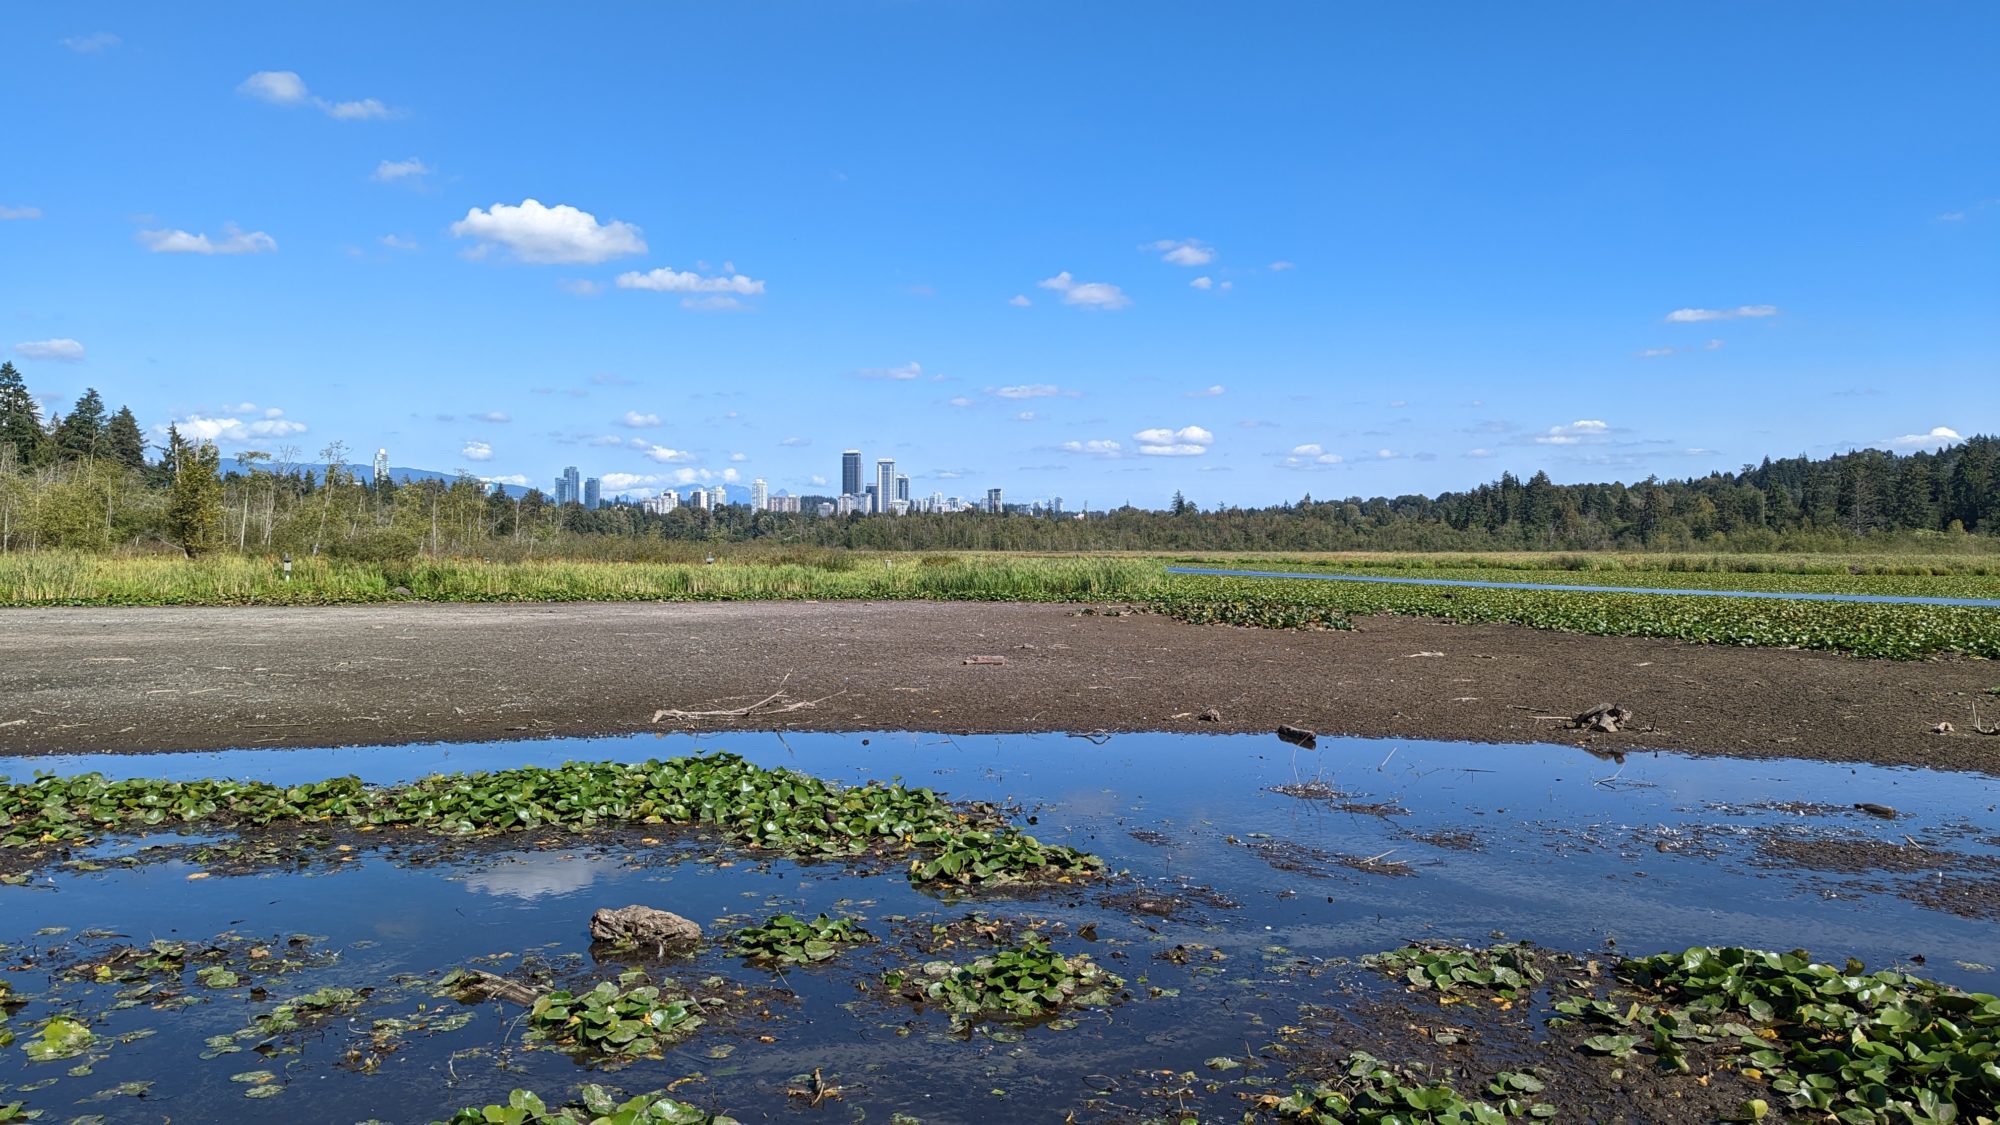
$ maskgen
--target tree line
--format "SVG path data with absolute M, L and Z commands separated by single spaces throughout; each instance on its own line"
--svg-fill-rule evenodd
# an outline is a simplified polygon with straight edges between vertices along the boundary
M 534 490 L 512 498 L 463 473 L 456 480 L 364 481 L 337 441 L 308 463 L 295 448 L 238 451 L 226 464 L 216 445 L 168 429 L 162 447 L 152 451 L 129 408 L 109 412 L 97 390 L 87 390 L 67 413 L 42 418 L 18 370 L 0 362 L 0 551 L 121 550 L 319 554 L 382 560 L 427 554 L 514 558 L 548 557 L 679 558 L 723 544 L 895 550 L 1789 550 L 1835 550 L 1959 536 L 2000 537 L 2000 438 L 1981 436 L 1935 452 L 1858 451 L 1818 459 L 1801 456 L 1686 479 L 1558 485 L 1541 471 L 1524 481 L 1511 474 L 1463 492 L 1315 499 L 1262 507 L 1202 506 L 1178 494 L 1165 511 L 1123 507 L 1082 518 L 976 513 L 826 518 L 729 506 L 658 514 L 624 502 L 589 511 Z

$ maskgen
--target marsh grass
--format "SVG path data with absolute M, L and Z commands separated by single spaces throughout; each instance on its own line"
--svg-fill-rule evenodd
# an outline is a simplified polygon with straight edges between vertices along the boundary
M 1150 596 L 1165 579 L 1160 562 L 1137 558 L 1001 555 L 922 556 L 801 551 L 705 563 L 660 563 L 573 561 L 494 562 L 455 558 L 381 562 L 319 558 L 296 559 L 287 583 L 276 560 L 232 555 L 198 559 L 117 557 L 49 552 L 0 556 L 0 606 L 329 604 L 395 601 L 496 602 L 914 599 L 1010 601 L 1138 600 Z

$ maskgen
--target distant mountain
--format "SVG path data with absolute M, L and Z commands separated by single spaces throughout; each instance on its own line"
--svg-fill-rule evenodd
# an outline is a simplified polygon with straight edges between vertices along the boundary
M 389 478 L 399 484 L 417 481 L 435 480 L 448 483 L 457 480 L 458 473 L 415 468 L 391 466 L 389 470 Z M 371 485 L 375 482 L 371 464 L 349 464 L 344 467 L 363 483 Z M 519 499 L 529 491 L 528 487 L 507 484 L 501 486 L 508 498 Z M 318 466 L 305 466 L 305 474 L 316 480 L 324 473 Z

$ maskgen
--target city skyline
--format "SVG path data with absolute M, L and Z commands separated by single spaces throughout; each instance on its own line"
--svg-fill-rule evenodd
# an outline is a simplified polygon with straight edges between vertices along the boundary
M 1976 113 L 2000 11 L 1967 4 L 1916 21 L 1890 9 L 1694 4 L 1676 21 L 1588 4 L 1462 10 L 1441 30 L 1415 12 L 1282 4 L 1218 24 L 1192 3 L 1147 10 L 828 5 L 775 24 L 731 8 L 647 7 L 621 13 L 616 36 L 583 24 L 464 23 L 451 12 L 361 4 L 337 11 L 28 7 L 9 13 L 14 51 L 0 81 L 18 151 L 69 156 L 15 160 L 0 194 L 0 256 L 32 266 L 0 275 L 1 350 L 54 410 L 93 385 L 129 403 L 157 442 L 168 423 L 233 455 L 248 449 L 400 448 L 409 463 L 545 488 L 562 465 L 590 463 L 605 493 L 767 482 L 837 495 L 828 434 L 909 468 L 913 497 L 1001 483 L 1014 494 L 1083 493 L 1159 507 L 1179 488 L 1207 503 L 1266 504 L 1312 494 L 1431 494 L 1511 472 L 1569 482 L 1691 476 L 1773 456 L 1935 448 L 1991 428 L 2000 404 L 2000 150 Z M 663 97 L 657 73 L 733 59 L 732 94 Z M 484 82 L 490 61 L 537 49 L 593 60 L 588 87 L 553 66 Z

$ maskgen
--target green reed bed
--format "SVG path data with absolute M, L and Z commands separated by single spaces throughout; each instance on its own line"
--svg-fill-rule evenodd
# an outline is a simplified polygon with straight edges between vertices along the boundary
M 1156 611 L 1189 622 L 1288 628 L 1347 628 L 1353 617 L 1377 614 L 1415 615 L 1471 623 L 1501 623 L 1600 635 L 1665 637 L 1699 643 L 1827 649 L 1872 657 L 1914 659 L 1949 653 L 2000 658 L 2000 610 L 1964 607 L 1716 598 L 1662 594 L 1605 594 L 1568 591 L 1491 590 L 1475 588 L 1177 576 L 1148 605 Z
M 199 558 L 119 558 L 68 553 L 0 554 L 0 606 L 326 604 L 413 600 L 450 602 L 915 599 L 1019 601 L 1066 601 L 1140 598 L 1157 588 L 1163 574 L 1159 562 L 1128 558 L 967 555 L 839 555 L 799 562 L 775 558 L 718 559 L 715 563 L 656 563 L 553 560 L 509 563 L 455 558 L 381 562 L 297 558 L 288 582 L 277 559 L 236 556 Z
M 1240 569 L 1360 576 L 1393 580 L 1398 578 L 1566 585 L 1626 586 L 1674 590 L 1732 590 L 1779 593 L 1822 593 L 1969 598 L 2000 598 L 2000 575 L 1955 574 L 1921 575 L 1870 572 L 1679 571 L 1642 569 L 1580 569 L 1469 565 L 1384 566 L 1323 561 L 1262 558 L 1255 559 L 1207 560 L 1179 565 L 1209 565 Z

